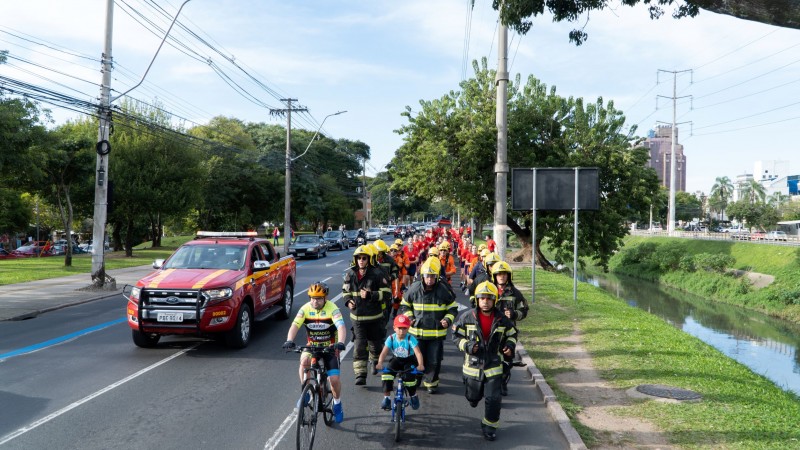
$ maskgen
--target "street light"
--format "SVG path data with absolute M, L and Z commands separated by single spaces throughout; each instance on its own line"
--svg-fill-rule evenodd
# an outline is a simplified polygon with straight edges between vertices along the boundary
M 306 154 L 319 133 L 325 122 L 329 117 L 345 113 L 348 111 L 338 111 L 338 112 L 330 114 L 325 117 L 304 151 L 303 153 L 291 159 L 287 149 L 286 160 L 286 167 L 285 198 L 285 203 L 284 226 L 283 234 L 284 238 L 284 255 L 288 255 L 291 233 L 290 217 L 291 215 L 291 168 L 292 162 L 298 159 Z

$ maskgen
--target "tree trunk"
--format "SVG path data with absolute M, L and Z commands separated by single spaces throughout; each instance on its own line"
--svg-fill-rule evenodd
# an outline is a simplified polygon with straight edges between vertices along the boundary
M 132 218 L 128 218 L 126 226 L 126 233 L 124 242 L 125 256 L 128 257 L 132 257 L 132 251 L 133 245 L 132 245 L 134 225 Z
M 507 216 L 507 224 L 522 245 L 522 249 L 507 257 L 508 260 L 515 262 L 531 262 L 531 255 L 532 251 L 531 247 L 532 233 L 532 229 L 528 226 L 524 228 L 520 227 L 512 217 Z M 554 271 L 555 269 L 547 258 L 543 254 L 541 250 L 541 243 L 544 237 L 537 232 L 537 240 L 535 248 L 536 260 L 536 265 L 545 270 Z

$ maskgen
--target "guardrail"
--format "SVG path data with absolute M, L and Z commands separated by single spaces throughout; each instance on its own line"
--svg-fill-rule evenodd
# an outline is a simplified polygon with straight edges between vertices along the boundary
M 793 236 L 788 236 L 786 241 L 779 241 L 760 238 L 756 238 L 751 235 L 749 238 L 745 239 L 736 238 L 734 233 L 710 232 L 694 232 L 690 231 L 676 230 L 671 234 L 667 231 L 631 230 L 630 234 L 634 236 L 655 237 L 673 237 L 689 239 L 712 240 L 730 240 L 736 242 L 746 242 L 775 245 L 784 246 L 800 246 L 800 238 Z

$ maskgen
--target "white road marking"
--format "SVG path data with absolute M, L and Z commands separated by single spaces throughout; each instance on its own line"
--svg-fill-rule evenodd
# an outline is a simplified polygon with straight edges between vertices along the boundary
M 332 263 L 328 263 L 324 266 L 329 267 L 339 264 L 344 260 L 339 260 Z
M 14 432 L 3 437 L 0 441 L 0 446 L 74 409 L 89 401 L 156 368 L 201 345 L 201 343 L 197 343 L 143 369 L 133 374 L 79 400 L 26 426 L 19 429 Z
M 264 450 L 271 450 L 276 448 L 278 444 L 295 423 L 297 418 L 297 411 L 294 407 L 293 410 L 284 420 L 279 427 L 265 444 Z M 340 360 L 343 360 L 345 356 L 349 353 L 353 346 L 353 342 L 349 342 L 345 351 L 340 354 Z M 333 301 L 341 297 L 340 293 Z

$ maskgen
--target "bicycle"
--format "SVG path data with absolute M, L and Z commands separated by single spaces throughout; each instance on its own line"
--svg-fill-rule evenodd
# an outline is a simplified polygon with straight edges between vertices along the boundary
M 415 366 L 397 371 L 391 371 L 385 367 L 382 373 L 388 373 L 395 372 L 395 384 L 394 388 L 395 394 L 391 406 L 391 419 L 394 425 L 394 441 L 398 442 L 400 438 L 401 423 L 405 423 L 406 413 L 406 408 L 409 404 L 409 395 L 408 390 L 403 379 L 405 374 L 414 375 L 421 375 L 424 373 L 417 370 Z
M 305 369 L 305 380 L 302 387 L 298 410 L 297 422 L 296 445 L 298 449 L 311 449 L 314 441 L 318 414 L 322 414 L 325 425 L 331 427 L 334 421 L 333 402 L 333 396 L 326 369 L 321 362 L 323 355 L 336 352 L 332 347 L 324 347 L 304 345 L 295 347 L 292 351 L 298 353 L 307 352 L 311 354 L 311 362 L 310 367 Z

